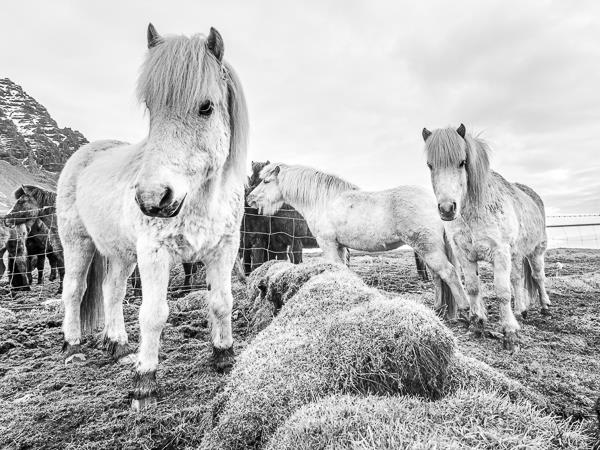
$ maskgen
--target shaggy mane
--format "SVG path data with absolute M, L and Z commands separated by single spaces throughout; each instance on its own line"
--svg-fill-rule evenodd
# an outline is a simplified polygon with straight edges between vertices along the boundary
M 326 200 L 336 194 L 350 190 L 358 190 L 357 186 L 334 175 L 328 174 L 309 167 L 296 165 L 276 164 L 273 163 L 266 166 L 261 172 L 261 178 L 263 178 L 273 171 L 278 165 L 281 171 L 277 175 L 279 186 L 285 198 L 292 199 L 297 202 L 304 205 L 312 205 Z
M 21 196 L 26 194 L 32 196 L 37 202 L 41 208 L 47 206 L 51 206 L 55 205 L 56 201 L 56 193 L 33 185 L 23 185 L 14 192 L 14 196 L 17 201 Z
M 453 127 L 447 128 L 434 130 L 426 141 L 425 149 L 428 163 L 436 167 L 458 167 L 459 163 L 466 157 L 467 183 L 467 198 L 470 203 L 475 206 L 482 204 L 487 200 L 487 188 L 489 172 L 489 146 L 481 138 L 466 134 L 464 140 Z
M 205 35 L 198 34 L 190 37 L 182 36 L 162 36 L 159 44 L 149 49 L 138 80 L 137 93 L 139 101 L 146 104 L 149 109 L 166 109 L 182 117 L 198 109 L 203 102 L 209 100 L 216 104 L 226 104 L 230 127 L 230 150 L 226 166 L 233 169 L 234 173 L 243 180 L 245 176 L 245 167 L 248 127 L 248 117 L 246 104 L 241 84 L 232 67 L 226 61 L 220 62 L 207 48 Z

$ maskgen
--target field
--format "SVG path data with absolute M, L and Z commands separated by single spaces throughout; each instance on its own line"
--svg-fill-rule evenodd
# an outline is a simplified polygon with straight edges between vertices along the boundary
M 34 286 L 32 291 L 10 297 L 4 280 L 0 284 L 0 306 L 13 312 L 0 318 L 0 448 L 195 448 L 201 443 L 210 417 L 210 402 L 223 388 L 228 376 L 216 374 L 210 367 L 209 333 L 206 318 L 195 306 L 201 293 L 183 298 L 177 288 L 181 283 L 181 274 L 175 269 L 169 296 L 171 314 L 164 332 L 158 376 L 163 392 L 158 407 L 136 414 L 129 409 L 132 380 L 132 367 L 112 363 L 91 337 L 84 345 L 88 358 L 83 364 L 65 367 L 61 357 L 61 314 L 58 302 L 42 305 L 43 301 L 55 299 L 55 285 Z M 483 361 L 526 386 L 544 398 L 549 412 L 573 422 L 595 439 L 598 425 L 594 404 L 600 393 L 600 250 L 558 249 L 548 252 L 546 269 L 549 293 L 552 304 L 550 317 L 540 315 L 536 304 L 522 326 L 521 336 L 523 343 L 520 353 L 511 355 L 503 350 L 497 325 L 498 310 L 491 288 L 491 275 L 488 268 L 481 270 L 490 321 L 487 337 L 477 339 L 462 322 L 449 323 L 462 351 Z M 373 255 L 352 254 L 351 267 L 369 285 L 390 293 L 404 293 L 431 306 L 433 299 L 432 283 L 418 280 L 411 251 L 397 251 Z M 234 283 L 234 332 L 237 354 L 250 342 L 254 335 L 245 301 L 246 287 L 236 279 Z M 138 342 L 137 311 L 139 300 L 130 290 L 126 299 L 125 312 L 130 341 Z M 203 288 L 200 273 L 197 281 Z

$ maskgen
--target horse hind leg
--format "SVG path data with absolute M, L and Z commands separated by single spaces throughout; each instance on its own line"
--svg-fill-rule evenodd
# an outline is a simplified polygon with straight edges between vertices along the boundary
M 81 305 L 83 297 L 87 287 L 87 274 L 95 253 L 95 247 L 90 237 L 81 235 L 69 241 L 65 240 L 63 250 L 67 261 L 69 261 L 69 270 L 65 272 L 64 283 L 64 289 L 62 295 L 62 299 L 65 309 L 63 324 L 64 341 L 63 350 L 65 354 L 65 364 L 77 360 L 84 360 L 85 358 L 80 346 L 82 334 L 81 329 Z
M 41 254 L 37 256 L 36 268 L 37 270 L 37 283 L 39 284 L 43 284 L 43 277 L 44 273 L 45 261 L 46 258 L 44 254 Z
M 516 317 L 521 317 L 526 320 L 529 304 L 525 291 L 524 272 L 524 263 L 521 256 L 514 256 L 512 260 L 510 278 L 514 300 L 514 312 Z
M 532 255 L 528 258 L 531 268 L 531 276 L 537 289 L 539 295 L 541 311 L 541 314 L 545 315 L 549 315 L 549 307 L 551 304 L 545 285 L 545 260 L 544 260 L 546 248 L 545 245 L 538 245 Z
M 102 287 L 104 308 L 105 323 L 103 333 L 103 344 L 104 348 L 114 360 L 119 361 L 132 353 L 128 343 L 128 338 L 125 326 L 123 311 L 123 300 L 125 296 L 127 285 L 127 280 L 133 269 L 135 263 L 126 261 L 116 258 L 111 258 L 108 265 L 108 270 L 104 279 Z
M 417 272 L 422 281 L 427 281 L 430 279 L 429 278 L 426 265 L 422 258 L 421 258 L 417 252 L 414 252 L 415 262 L 417 270 Z

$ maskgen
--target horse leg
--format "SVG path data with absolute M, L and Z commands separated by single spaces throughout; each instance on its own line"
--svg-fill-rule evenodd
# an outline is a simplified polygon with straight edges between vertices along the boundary
M 53 281 L 56 279 L 57 275 L 57 271 L 58 261 L 55 253 L 51 251 L 47 256 L 51 269 L 49 279 L 49 281 Z
M 37 279 L 38 277 L 37 283 L 39 284 L 43 284 L 43 277 L 45 264 L 45 260 L 46 258 L 44 254 L 41 254 L 37 256 L 37 261 L 36 265 L 37 271 Z
M 434 309 L 439 316 L 442 316 L 445 312 L 445 307 L 443 302 L 442 293 L 442 280 L 440 276 L 433 272 L 434 293 L 435 300 L 434 303 Z
M 27 256 L 26 259 L 26 276 L 28 280 L 28 283 L 31 285 L 33 281 L 33 277 L 32 273 L 33 271 L 34 265 L 37 265 L 37 257 L 35 256 Z
M 234 266 L 236 250 L 234 243 L 237 239 L 224 237 L 220 246 L 205 258 L 208 293 L 208 312 L 211 325 L 211 331 L 213 350 L 213 365 L 218 372 L 228 371 L 234 363 L 234 355 L 231 322 L 233 299 L 231 287 L 231 272 Z
M 6 247 L 2 247 L 1 249 L 0 247 L 0 279 L 1 279 L 6 270 L 6 266 L 4 262 L 4 254 L 6 251 Z
M 293 239 L 292 246 L 292 261 L 294 264 L 298 264 L 302 263 L 303 253 L 302 254 L 303 249 L 302 242 L 298 239 Z
M 194 267 L 194 263 L 182 263 L 184 271 L 184 282 L 182 288 L 185 291 L 190 291 L 192 290 L 191 281 L 192 277 L 195 272 Z
M 500 301 L 500 321 L 504 334 L 504 345 L 505 349 L 515 352 L 519 350 L 519 342 L 517 333 L 520 327 L 513 313 L 511 305 L 511 257 L 509 248 L 500 248 L 495 251 L 493 260 L 494 272 L 494 283 L 496 295 Z
M 525 320 L 527 318 L 528 302 L 526 301 L 524 289 L 523 262 L 523 256 L 514 254 L 516 255 L 512 255 L 510 278 L 514 299 L 514 312 L 516 317 L 521 317 Z
M 125 261 L 117 258 L 111 258 L 108 265 L 108 270 L 103 281 L 102 289 L 103 297 L 105 320 L 104 319 L 103 342 L 104 348 L 114 360 L 119 360 L 132 353 L 128 343 L 128 338 L 125 326 L 123 311 L 123 300 L 125 296 L 128 278 L 133 269 L 134 263 Z
M 325 240 L 321 238 L 317 238 L 317 241 L 322 251 L 324 259 L 337 263 L 346 265 L 347 253 L 344 251 L 345 247 L 340 246 L 337 242 L 333 241 Z
M 455 319 L 457 315 L 457 309 L 460 311 L 466 311 L 469 307 L 466 294 L 463 286 L 458 275 L 456 267 L 451 264 L 443 250 L 431 251 L 422 255 L 423 259 L 431 270 L 433 274 L 441 279 L 439 284 L 442 307 L 446 307 L 446 314 L 449 319 Z M 443 283 L 447 286 L 448 290 L 444 288 Z
M 551 303 L 545 287 L 545 263 L 544 259 L 546 248 L 545 244 L 543 245 L 538 245 L 531 256 L 528 259 L 530 263 L 532 271 L 532 276 L 536 283 L 539 294 L 541 310 L 541 314 L 545 315 L 549 314 L 548 310 Z
M 63 350 L 65 354 L 65 364 L 77 360 L 84 360 L 85 357 L 80 347 L 81 341 L 81 328 L 80 311 L 82 298 L 86 290 L 87 284 L 86 277 L 95 252 L 95 247 L 90 237 L 80 235 L 74 237 L 72 241 L 67 241 L 64 243 L 63 250 L 69 262 L 69 270 L 65 273 L 64 282 L 64 289 L 62 295 L 62 299 L 65 310 L 63 325 L 64 341 Z
M 137 247 L 137 256 L 142 285 L 142 301 L 139 312 L 140 334 L 140 342 L 134 377 L 134 386 L 132 408 L 139 411 L 145 407 L 156 404 L 156 398 L 158 394 L 158 384 L 156 380 L 160 339 L 161 334 L 168 317 L 168 304 L 166 299 L 169 277 L 169 255 L 166 249 L 153 247 L 146 240 L 139 240 Z

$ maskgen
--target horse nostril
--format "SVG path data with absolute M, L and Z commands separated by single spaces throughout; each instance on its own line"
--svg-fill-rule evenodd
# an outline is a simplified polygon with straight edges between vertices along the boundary
M 173 192 L 171 188 L 167 186 L 164 191 L 163 195 L 160 201 L 158 206 L 160 209 L 164 208 L 168 206 L 172 203 L 173 199 Z
M 453 212 L 453 214 L 456 210 L 456 202 L 452 202 L 451 212 Z

